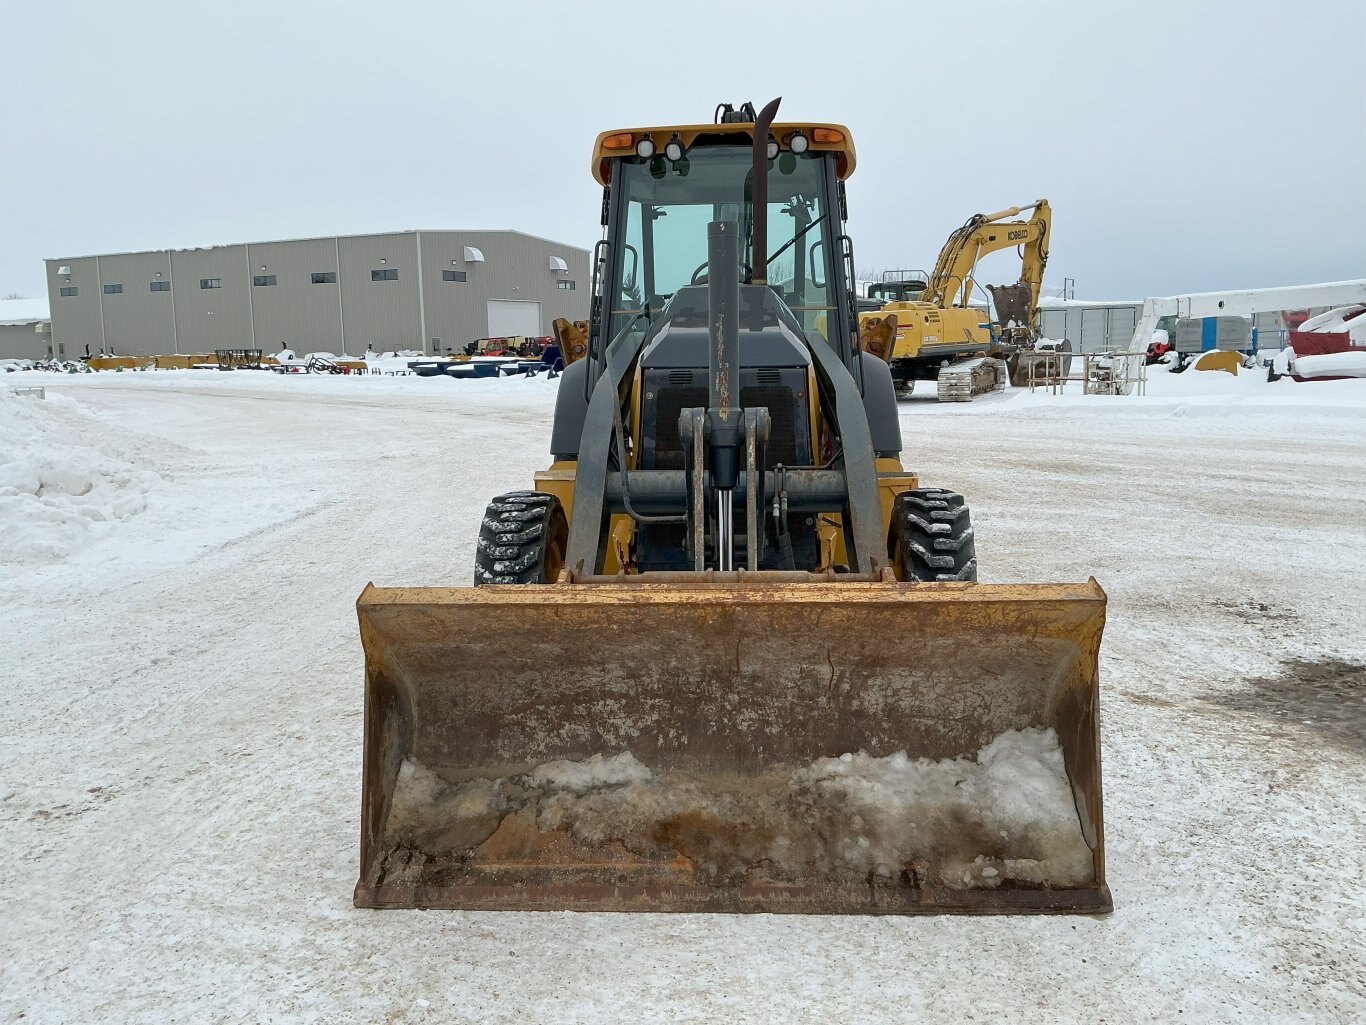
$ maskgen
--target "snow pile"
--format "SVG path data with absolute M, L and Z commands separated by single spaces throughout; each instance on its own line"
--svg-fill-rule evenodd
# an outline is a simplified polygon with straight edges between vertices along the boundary
M 1366 303 L 1357 303 L 1336 308 L 1310 318 L 1300 325 L 1299 330 L 1303 332 L 1347 332 L 1354 345 L 1366 344 Z
M 1315 355 L 1295 356 L 1292 351 L 1289 369 L 1291 373 L 1307 379 L 1338 376 L 1343 377 L 1366 377 L 1366 348 L 1357 350 Z
M 502 779 L 475 779 L 451 786 L 425 766 L 406 759 L 401 765 L 387 824 L 390 836 L 411 847 L 432 851 L 464 851 L 476 847 L 490 837 L 510 807 Z
M 422 858 L 400 853 L 399 862 L 423 865 L 434 859 L 465 864 L 476 848 L 504 826 L 510 834 L 562 833 L 589 847 L 619 844 L 637 856 L 671 862 L 681 855 L 703 879 L 738 881 L 755 874 L 790 881 L 820 879 L 842 885 L 862 885 L 872 874 L 950 888 L 992 888 L 1008 882 L 1076 887 L 1093 879 L 1091 850 L 1084 840 L 1055 731 L 1035 728 L 1004 732 L 973 757 L 915 761 L 902 752 L 883 757 L 849 753 L 794 770 L 790 766 L 751 776 L 702 770 L 652 771 L 629 753 L 544 763 L 523 774 L 449 781 L 411 760 L 401 764 L 383 846 L 421 852 Z
M 652 773 L 627 751 L 610 758 L 597 754 L 582 762 L 563 760 L 549 762 L 514 780 L 477 778 L 450 785 L 430 769 L 408 758 L 401 763 L 387 825 L 388 834 L 401 843 L 426 851 L 459 852 L 475 848 L 493 834 L 505 814 L 524 806 L 526 788 L 563 793 L 571 798 L 594 790 L 650 781 Z
M 84 412 L 70 399 L 52 394 L 43 399 L 0 390 L 0 564 L 49 562 L 64 558 L 116 524 L 145 510 L 148 492 L 159 476 L 134 464 L 115 445 L 105 424 Z
M 1091 875 L 1091 853 L 1083 839 L 1055 730 L 1035 728 L 1002 733 L 978 753 L 976 760 L 961 758 L 938 761 L 909 759 L 903 751 L 883 758 L 848 754 L 820 761 L 798 779 L 829 801 L 846 807 L 865 824 L 864 830 L 841 840 L 841 857 L 858 867 L 885 875 L 905 858 L 905 851 L 934 851 L 946 885 L 995 885 L 1002 877 L 1036 883 L 1086 880 Z M 964 846 L 955 834 L 970 834 L 974 843 Z
M 636 783 L 648 783 L 653 774 L 628 751 L 605 759 L 600 753 L 584 761 L 558 760 L 540 765 L 527 775 L 527 783 L 531 786 L 544 789 L 565 790 L 578 794 L 603 787 L 613 787 Z

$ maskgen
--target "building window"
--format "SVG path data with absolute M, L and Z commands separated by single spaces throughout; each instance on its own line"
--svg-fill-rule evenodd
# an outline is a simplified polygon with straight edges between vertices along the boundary
M 123 291 L 123 285 L 120 283 L 103 284 L 103 294 L 121 294 Z
M 398 280 L 398 272 L 397 268 L 382 268 L 371 271 L 371 281 L 377 281 Z
M 78 290 L 77 286 L 60 287 L 60 296 L 65 297 L 74 297 L 78 295 Z
M 222 287 L 221 278 L 205 278 L 200 280 L 200 289 L 217 289 Z
M 316 284 L 337 283 L 337 272 L 313 272 L 311 275 L 311 283 Z
M 442 270 L 442 277 L 443 281 L 454 282 L 463 282 L 467 281 L 467 272 L 454 270 Z
M 260 275 L 253 276 L 253 286 L 273 286 L 277 285 L 277 276 L 274 274 Z
M 151 281 L 148 289 L 152 292 L 163 292 L 171 290 L 171 283 L 168 281 Z
M 560 290 L 576 290 L 576 282 L 573 280 L 559 280 L 556 287 Z

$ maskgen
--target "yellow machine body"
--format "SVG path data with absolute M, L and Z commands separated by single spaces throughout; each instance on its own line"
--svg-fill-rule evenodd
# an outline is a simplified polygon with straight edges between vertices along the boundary
M 881 315 L 894 314 L 897 318 L 895 342 L 888 359 L 907 358 L 955 359 L 986 353 L 995 346 L 988 324 L 991 315 L 986 309 L 941 307 L 920 301 L 895 301 L 882 306 Z

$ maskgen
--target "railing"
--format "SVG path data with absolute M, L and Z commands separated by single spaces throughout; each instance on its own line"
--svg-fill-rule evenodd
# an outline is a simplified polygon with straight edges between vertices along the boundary
M 1106 353 L 1076 353 L 1046 350 L 1021 353 L 1027 364 L 1027 386 L 1030 391 L 1041 390 L 1051 394 L 1063 394 L 1069 383 L 1081 384 L 1083 395 L 1146 395 L 1146 359 L 1135 359 L 1131 357 L 1146 357 L 1146 352 L 1115 351 Z M 1075 372 L 1080 365 L 1080 373 Z

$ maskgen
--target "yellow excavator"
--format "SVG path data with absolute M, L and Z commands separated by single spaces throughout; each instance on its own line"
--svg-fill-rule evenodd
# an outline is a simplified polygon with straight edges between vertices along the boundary
M 764 108 L 720 106 L 715 123 L 606 131 L 596 139 L 591 170 L 605 194 L 589 321 L 555 325 L 564 357 L 549 445 L 554 459 L 532 484 L 493 499 L 479 525 L 472 587 L 366 587 L 357 604 L 366 670 L 358 905 L 366 908 L 877 913 L 1107 912 L 1096 677 L 1106 598 L 1098 583 L 978 584 L 976 542 L 963 496 L 922 483 L 906 468 L 890 368 L 860 345 L 844 191 L 857 159 L 847 128 L 823 122 L 774 123 L 778 100 Z
M 1028 350 L 1034 339 L 1040 290 L 1048 257 L 1051 209 L 1046 198 L 1027 205 L 1014 207 L 991 214 L 976 214 L 950 235 L 926 281 L 910 283 L 920 287 L 917 297 L 886 302 L 879 311 L 861 314 L 865 330 L 875 338 L 886 335 L 886 345 L 877 353 L 887 360 L 899 390 L 909 392 L 917 381 L 936 381 L 939 401 L 967 401 L 977 395 L 1004 387 L 1022 352 Z M 994 251 L 1018 247 L 1022 263 L 1020 280 L 1009 286 L 988 286 L 998 313 L 994 322 L 986 309 L 970 306 L 978 261 Z M 883 282 L 879 294 L 894 294 L 895 282 Z M 1031 210 L 1028 220 L 1010 220 Z

